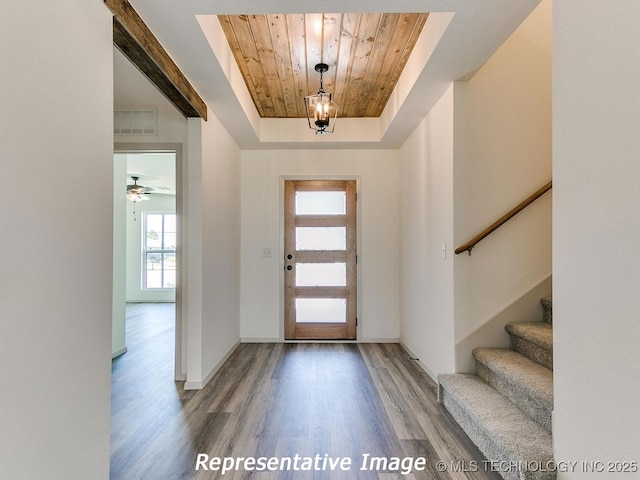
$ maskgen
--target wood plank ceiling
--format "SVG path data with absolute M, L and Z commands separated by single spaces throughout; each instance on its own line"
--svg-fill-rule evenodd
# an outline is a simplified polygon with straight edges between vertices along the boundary
M 320 62 L 329 64 L 329 71 L 324 74 L 324 90 L 334 94 L 334 100 L 338 105 L 338 117 L 378 117 L 383 110 L 409 57 L 427 18 L 427 13 L 354 14 L 281 14 L 259 15 L 220 15 L 219 19 L 237 63 L 259 114 L 264 118 L 306 118 L 303 97 L 317 92 L 320 84 L 320 75 L 313 68 Z

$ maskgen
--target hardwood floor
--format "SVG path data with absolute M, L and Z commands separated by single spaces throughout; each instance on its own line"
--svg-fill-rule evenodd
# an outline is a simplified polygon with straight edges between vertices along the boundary
M 128 306 L 128 352 L 113 361 L 111 468 L 111 480 L 228 479 L 355 479 L 498 480 L 501 476 L 484 468 L 483 457 L 436 400 L 436 385 L 397 344 L 241 344 L 206 387 L 199 391 L 184 391 L 182 382 L 173 382 L 173 304 L 143 304 Z M 238 469 L 232 467 L 225 473 L 203 470 L 214 457 L 240 462 Z M 403 467 L 392 463 L 395 456 L 401 461 L 408 457 L 424 458 L 424 470 L 415 469 L 403 476 Z M 278 464 L 273 472 L 243 463 L 247 457 L 270 459 Z M 345 471 L 330 468 L 338 459 L 352 463 Z M 201 469 L 194 470 L 199 458 Z M 445 465 L 447 472 L 437 471 Z

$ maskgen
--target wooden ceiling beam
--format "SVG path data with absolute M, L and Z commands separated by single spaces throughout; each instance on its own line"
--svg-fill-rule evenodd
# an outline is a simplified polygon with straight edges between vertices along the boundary
M 113 34 L 113 41 L 116 46 L 176 107 L 186 117 L 199 117 L 207 121 L 207 106 L 191 84 L 132 6 L 128 0 L 104 0 L 105 5 L 114 13 Z

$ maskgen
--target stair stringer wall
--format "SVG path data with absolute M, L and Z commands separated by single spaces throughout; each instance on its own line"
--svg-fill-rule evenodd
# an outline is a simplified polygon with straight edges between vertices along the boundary
M 476 367 L 472 353 L 473 349 L 480 347 L 497 348 L 509 348 L 510 343 L 509 336 L 505 329 L 505 324 L 515 321 L 539 321 L 543 315 L 543 310 L 539 300 L 552 294 L 552 275 L 551 271 L 541 279 L 535 282 L 513 299 L 505 304 L 473 330 L 461 338 L 457 340 L 455 345 L 456 373 L 475 373 Z
M 472 238 L 550 180 L 552 176 L 551 101 L 551 41 L 552 7 L 550 0 L 544 0 L 470 80 L 454 82 L 453 236 L 454 246 L 458 247 Z M 552 192 L 548 192 L 477 245 L 470 256 L 465 253 L 454 257 L 454 343 L 475 330 L 552 270 Z
M 509 305 L 551 271 L 551 222 L 552 196 L 549 192 L 474 248 L 472 255 L 454 255 L 452 250 L 467 241 L 551 179 L 551 0 L 544 0 L 471 79 L 454 83 L 401 148 L 400 263 L 400 341 L 432 376 L 464 370 L 457 368 L 457 350 L 470 352 L 472 347 L 456 346 L 456 340 L 465 338 Z M 508 341 L 501 325 L 495 328 Z

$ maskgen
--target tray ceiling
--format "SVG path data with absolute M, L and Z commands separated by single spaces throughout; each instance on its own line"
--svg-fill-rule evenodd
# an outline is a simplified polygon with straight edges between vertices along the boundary
M 343 13 L 333 14 L 218 15 L 219 20 L 259 115 L 264 118 L 305 118 L 303 97 L 317 92 L 320 84 L 320 76 L 313 68 L 320 61 L 329 65 L 329 70 L 324 76 L 324 89 L 333 93 L 338 107 L 338 117 L 379 117 L 384 109 L 427 19 L 428 13 Z

